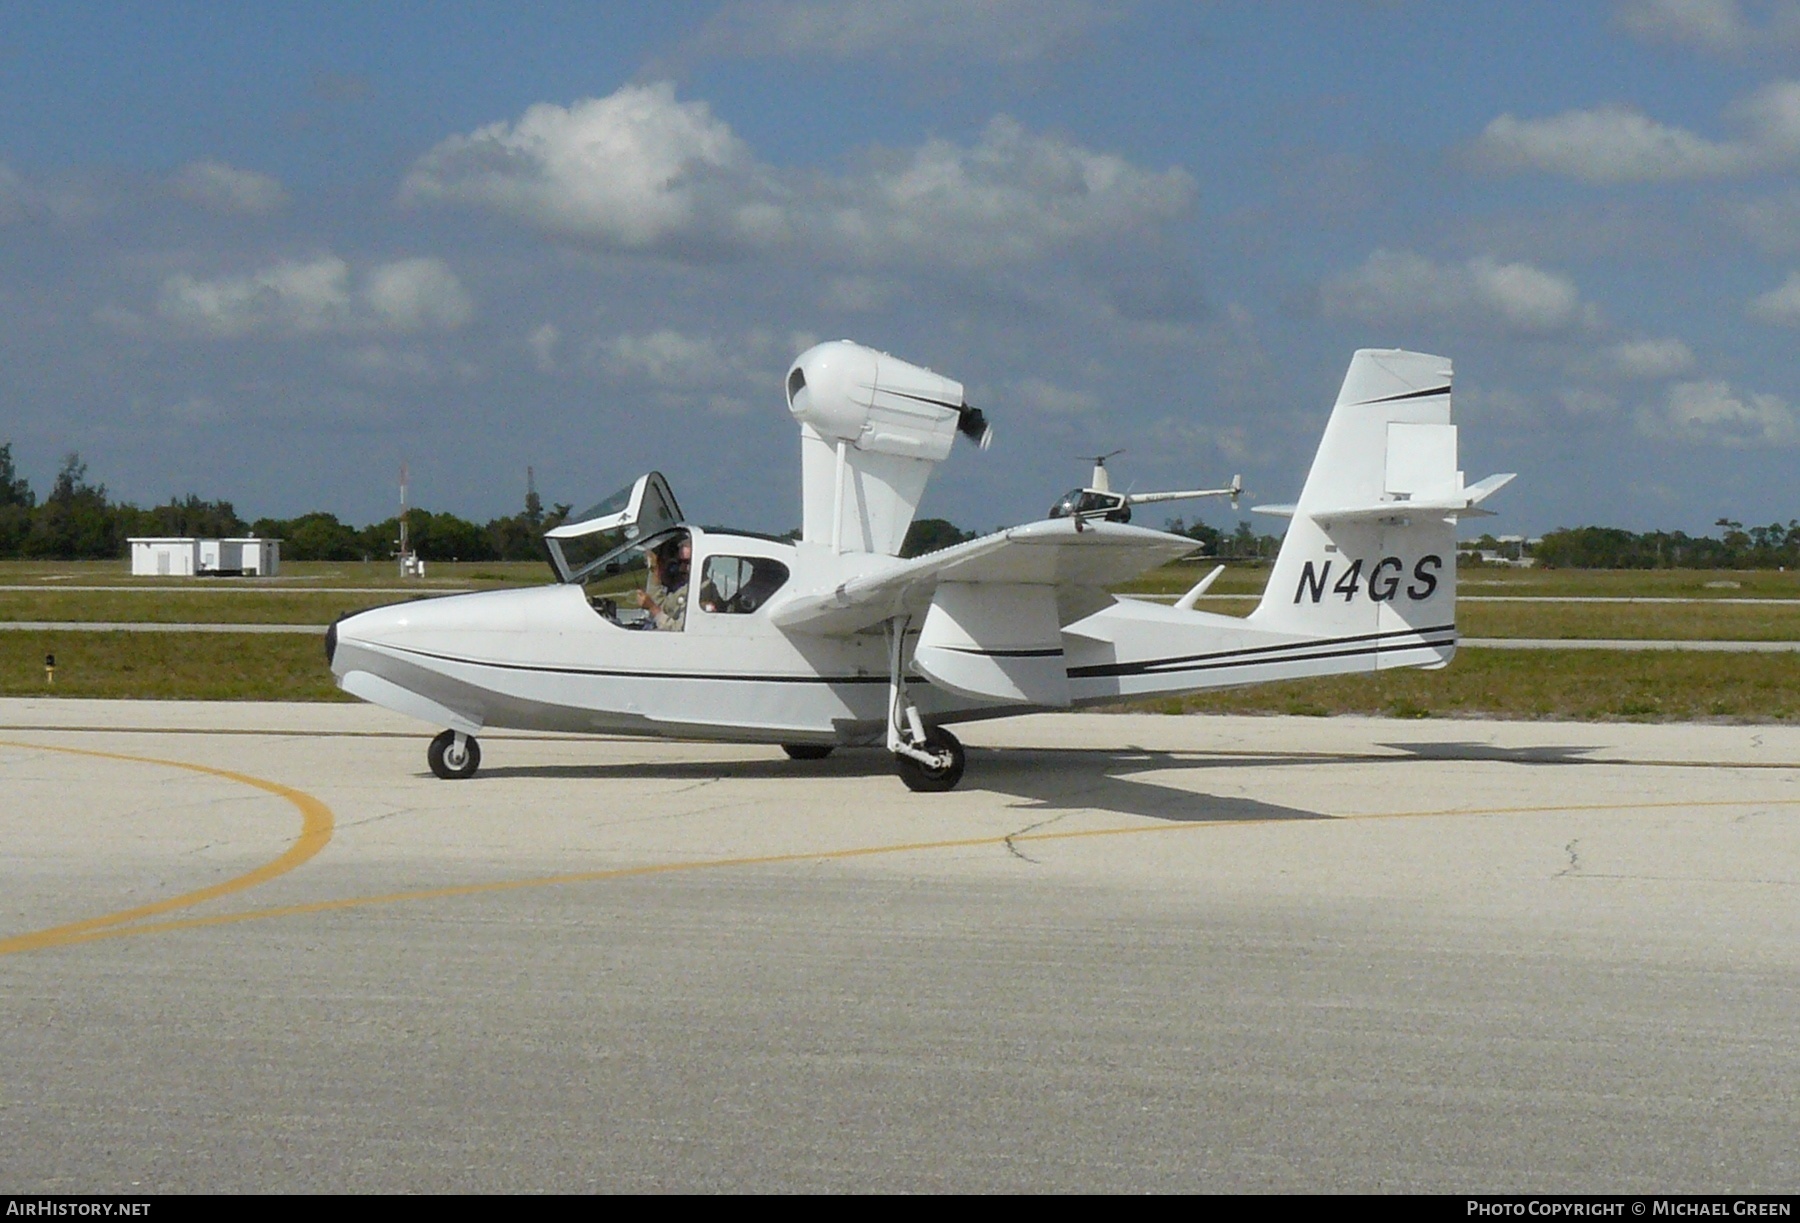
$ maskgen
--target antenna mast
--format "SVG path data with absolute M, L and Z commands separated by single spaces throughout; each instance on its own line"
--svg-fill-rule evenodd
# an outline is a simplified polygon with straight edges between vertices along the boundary
M 408 496 L 409 474 L 407 463 L 402 462 L 399 475 L 400 481 L 399 550 L 398 559 L 401 576 L 423 576 L 423 569 L 410 549 L 408 527 Z

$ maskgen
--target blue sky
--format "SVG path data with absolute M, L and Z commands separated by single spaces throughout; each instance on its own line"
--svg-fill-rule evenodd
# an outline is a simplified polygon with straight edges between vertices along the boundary
M 529 464 L 546 499 L 584 504 L 651 466 L 667 472 L 691 517 L 777 531 L 798 524 L 798 442 L 779 395 L 788 361 L 814 339 L 849 337 L 958 377 L 998 428 L 988 453 L 961 447 L 941 469 L 922 510 L 980 529 L 1036 516 L 1086 471 L 1077 456 L 1123 447 L 1114 479 L 1141 489 L 1244 477 L 1261 500 L 1293 498 L 1351 351 L 1360 346 L 1410 347 L 1453 357 L 1468 476 L 1519 470 L 1494 529 L 1534 532 L 1582 522 L 1706 531 L 1722 515 L 1757 524 L 1800 515 L 1794 472 L 1800 446 L 1800 3 L 1717 0 L 1484 5 L 749 0 L 722 4 L 9 5 L 0 19 L 0 427 L 39 492 L 71 449 L 116 496 L 147 503 L 195 491 L 260 516 L 326 508 L 357 522 L 389 514 L 403 460 L 419 503 L 481 519 L 518 508 Z

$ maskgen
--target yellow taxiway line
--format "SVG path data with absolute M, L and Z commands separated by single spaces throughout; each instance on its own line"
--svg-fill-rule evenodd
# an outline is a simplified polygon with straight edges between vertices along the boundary
M 285 853 L 263 866 L 225 882 L 138 907 L 0 940 L 0 956 L 100 940 L 402 903 L 705 870 L 735 869 L 805 862 L 819 863 L 882 855 L 997 846 L 1292 822 L 1291 816 L 1252 820 L 1233 819 L 1005 834 L 788 853 L 669 862 L 325 900 L 157 922 L 143 920 L 252 888 L 286 873 L 314 857 L 332 839 L 334 815 L 322 801 L 302 791 L 247 774 L 163 758 L 0 740 L 0 747 L 30 749 L 183 769 L 248 785 L 290 801 L 302 814 L 302 832 Z M 1318 819 L 1356 821 L 1420 818 L 1476 818 L 1539 814 L 1767 806 L 1800 806 L 1800 797 L 1685 801 L 1567 804 L 1332 815 L 1320 813 Z
M 299 790 L 247 774 L 176 760 L 32 743 L 0 740 L 0 746 L 175 768 L 237 782 L 281 797 L 298 808 L 302 820 L 300 834 L 282 855 L 254 870 L 214 885 L 133 908 L 0 940 L 0 956 L 128 932 L 115 929 L 125 924 L 188 907 L 254 887 L 295 869 L 318 854 L 332 838 L 335 820 L 331 809 L 318 798 Z

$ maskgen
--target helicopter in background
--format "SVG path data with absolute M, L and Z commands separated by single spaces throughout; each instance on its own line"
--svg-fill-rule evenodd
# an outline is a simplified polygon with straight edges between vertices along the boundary
M 1070 490 L 1051 506 L 1045 517 L 1052 519 L 1070 518 L 1079 532 L 1086 522 L 1098 520 L 1117 523 L 1130 523 L 1133 505 L 1220 496 L 1228 496 L 1235 511 L 1242 492 L 1242 476 L 1234 475 L 1229 486 L 1221 488 L 1141 493 L 1122 493 L 1112 491 L 1106 461 L 1126 452 L 1121 449 L 1096 456 L 1089 486 Z

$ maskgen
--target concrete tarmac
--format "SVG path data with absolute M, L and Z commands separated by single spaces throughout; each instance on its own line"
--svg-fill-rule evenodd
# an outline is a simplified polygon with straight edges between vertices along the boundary
M 1800 1183 L 1800 728 L 1088 715 L 1039 716 L 964 728 L 971 755 L 963 786 L 949 795 L 911 795 L 874 751 L 797 764 L 769 748 L 490 734 L 476 779 L 440 783 L 423 766 L 428 728 L 361 706 L 0 700 L 0 1188 L 8 1192 L 615 1190 L 1795 1192 Z

